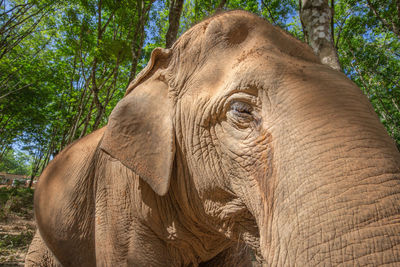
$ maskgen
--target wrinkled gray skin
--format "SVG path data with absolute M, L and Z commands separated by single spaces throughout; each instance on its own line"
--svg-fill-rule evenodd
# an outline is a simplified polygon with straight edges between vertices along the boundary
M 30 248 L 26 261 L 27 266 L 61 264 L 65 266 L 211 266 L 249 266 L 246 248 L 252 247 L 264 263 L 273 266 L 326 266 L 397 265 L 400 261 L 400 188 L 399 177 L 400 155 L 379 121 L 366 97 L 345 75 L 320 64 L 310 48 L 259 18 L 243 11 L 234 11 L 215 16 L 195 26 L 183 35 L 170 50 L 156 48 L 147 67 L 131 85 L 126 94 L 111 114 L 108 126 L 74 143 L 57 156 L 42 174 L 35 196 L 35 212 L 39 230 Z

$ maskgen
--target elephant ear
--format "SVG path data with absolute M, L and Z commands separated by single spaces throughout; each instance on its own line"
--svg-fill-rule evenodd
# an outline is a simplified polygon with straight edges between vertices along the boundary
M 153 51 L 150 61 L 147 66 L 133 83 L 129 86 L 128 91 L 124 98 L 119 102 L 110 115 L 109 120 L 100 148 L 113 157 L 119 160 L 122 164 L 136 172 L 159 195 L 165 195 L 169 187 L 175 152 L 175 137 L 171 115 L 172 107 L 171 101 L 168 96 L 168 86 L 164 80 L 157 76 L 157 71 L 162 63 L 156 61 L 165 61 L 167 49 L 157 49 Z

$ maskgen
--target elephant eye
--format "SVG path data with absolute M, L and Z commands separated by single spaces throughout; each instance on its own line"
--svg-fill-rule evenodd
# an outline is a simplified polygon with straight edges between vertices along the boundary
M 236 101 L 235 101 L 231 103 L 230 108 L 230 109 L 235 115 L 244 117 L 247 116 L 252 115 L 252 110 L 253 112 L 252 106 L 244 102 Z

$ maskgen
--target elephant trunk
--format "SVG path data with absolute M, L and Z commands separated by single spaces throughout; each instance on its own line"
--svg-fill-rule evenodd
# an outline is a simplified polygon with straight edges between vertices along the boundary
M 273 189 L 262 191 L 264 207 L 259 220 L 261 253 L 268 264 L 283 266 L 301 266 L 349 264 L 358 266 L 366 264 L 381 265 L 400 261 L 400 157 L 396 147 L 379 121 L 370 104 L 357 87 L 340 75 L 328 70 L 319 70 L 321 80 L 314 82 L 309 80 L 306 87 L 293 79 L 286 84 L 288 90 L 277 96 L 287 109 L 278 117 L 285 118 L 280 121 L 281 128 L 271 132 L 271 137 L 276 137 L 273 141 L 273 173 L 268 184 Z

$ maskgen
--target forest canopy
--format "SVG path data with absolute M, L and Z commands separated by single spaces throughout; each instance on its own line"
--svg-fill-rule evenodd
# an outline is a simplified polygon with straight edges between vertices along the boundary
M 0 170 L 12 173 L 38 175 L 52 158 L 67 145 L 105 125 L 110 112 L 123 95 L 129 83 L 147 63 L 151 52 L 156 47 L 170 47 L 183 32 L 206 17 L 225 10 L 242 9 L 256 14 L 310 45 L 325 63 L 343 72 L 361 88 L 370 101 L 389 134 L 400 146 L 400 1 L 360 0 L 309 0 L 206 0 L 82 0 L 60 1 L 40 0 L 20 1 L 0 0 Z M 315 43 L 319 36 L 329 36 L 324 43 Z M 329 51 L 328 56 L 319 51 L 326 46 Z

